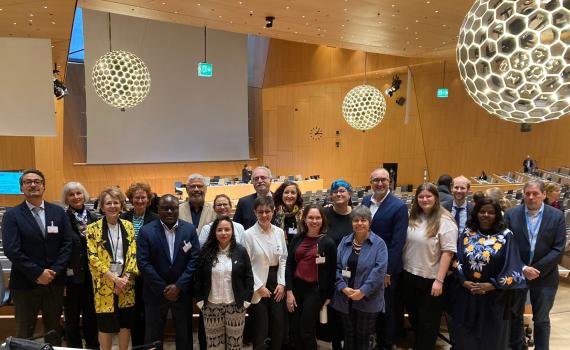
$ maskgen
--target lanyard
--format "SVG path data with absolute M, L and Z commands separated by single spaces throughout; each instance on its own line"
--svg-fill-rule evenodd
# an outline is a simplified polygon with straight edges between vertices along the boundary
M 117 238 L 115 243 L 113 245 L 112 232 L 110 227 L 108 224 L 108 235 L 110 243 L 113 256 L 113 263 L 117 262 L 117 258 L 118 248 L 120 236 L 120 226 L 117 222 Z
M 532 263 L 532 259 L 533 259 L 536 242 L 538 236 L 538 232 L 540 227 L 544 212 L 544 207 L 542 207 L 533 225 L 529 217 L 528 210 L 525 214 L 525 218 L 529 235 L 530 247 L 530 258 L 529 263 Z

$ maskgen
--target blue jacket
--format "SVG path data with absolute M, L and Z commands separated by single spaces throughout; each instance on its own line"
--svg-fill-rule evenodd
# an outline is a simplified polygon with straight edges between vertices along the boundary
M 186 294 L 192 294 L 192 283 L 197 265 L 198 256 L 200 248 L 195 226 L 183 220 L 178 220 L 178 226 L 176 230 L 174 248 L 173 261 L 170 260 L 170 253 L 161 220 L 157 219 L 141 227 L 137 240 L 137 261 L 140 274 L 144 277 L 143 292 L 143 299 L 147 302 L 166 302 L 163 291 L 167 285 L 174 284 Z M 193 245 L 188 251 L 184 251 L 185 242 Z
M 370 231 L 369 237 L 363 243 L 359 257 L 356 271 L 351 271 L 351 274 L 356 274 L 354 277 L 354 289 L 358 289 L 366 295 L 362 300 L 352 302 L 352 308 L 361 311 L 371 313 L 384 311 L 384 278 L 386 274 L 388 262 L 388 251 L 386 245 L 382 239 Z M 341 312 L 347 314 L 349 313 L 349 299 L 342 291 L 342 289 L 348 287 L 348 278 L 342 277 L 342 270 L 346 269 L 348 260 L 352 250 L 353 233 L 343 238 L 337 249 L 337 262 L 335 291 L 332 302 L 332 307 Z
M 3 217 L 2 230 L 2 236 L 4 252 L 12 264 L 9 287 L 13 289 L 28 289 L 40 286 L 36 282 L 37 278 L 43 273 L 44 269 L 50 269 L 56 272 L 56 277 L 52 283 L 57 284 L 63 284 L 66 279 L 66 270 L 71 253 L 72 247 L 71 237 L 72 233 L 72 227 L 65 211 L 59 206 L 44 201 L 46 232 L 46 236 L 44 236 L 25 201 L 17 206 L 8 210 Z M 46 226 L 57 226 L 57 232 L 49 233 Z
M 389 260 L 387 273 L 395 278 L 396 275 L 401 272 L 403 268 L 402 255 L 403 248 L 407 237 L 408 219 L 408 213 L 407 206 L 401 200 L 397 198 L 390 192 L 386 197 L 375 214 L 370 225 L 370 230 L 380 236 L 386 244 L 388 251 Z M 363 198 L 362 205 L 369 207 L 371 206 L 371 196 L 367 196 Z

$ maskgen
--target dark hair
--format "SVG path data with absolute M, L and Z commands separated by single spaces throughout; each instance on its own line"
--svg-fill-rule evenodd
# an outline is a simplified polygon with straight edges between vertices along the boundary
M 438 186 L 441 185 L 448 187 L 446 188 L 451 188 L 452 178 L 450 175 L 446 174 L 442 175 L 438 178 L 437 183 Z
M 485 197 L 485 193 L 484 193 L 481 191 L 475 191 L 477 192 L 473 193 L 473 202 L 476 203 L 481 200 L 481 199 Z
M 280 185 L 278 189 L 274 192 L 273 197 L 275 207 L 279 207 L 283 206 L 284 208 L 283 195 L 284 191 L 286 187 L 290 186 L 294 186 L 297 192 L 297 197 L 295 203 L 301 209 L 303 205 L 303 201 L 301 192 L 299 187 L 298 184 L 292 181 L 288 180 L 286 180 Z
M 31 168 L 23 171 L 23 172 L 19 179 L 20 186 L 24 185 L 23 184 L 23 177 L 28 174 L 35 174 L 41 177 L 45 185 L 45 177 L 43 173 L 39 170 L 32 168 Z
M 302 234 L 306 234 L 308 232 L 308 228 L 306 222 L 305 222 L 308 214 L 311 209 L 317 209 L 319 212 L 322 218 L 322 224 L 320 232 L 321 234 L 327 232 L 327 228 L 328 226 L 326 216 L 324 210 L 322 206 L 317 204 L 310 204 L 305 207 L 303 211 L 301 222 L 301 230 Z
M 257 196 L 257 197 L 254 201 L 254 210 L 257 210 L 258 207 L 263 206 L 269 206 L 273 211 L 275 208 L 275 206 L 273 198 L 270 196 Z
M 503 217 L 502 209 L 498 201 L 492 198 L 488 197 L 484 197 L 476 202 L 474 207 L 471 212 L 468 219 L 466 226 L 475 231 L 481 230 L 480 229 L 478 217 L 478 213 L 484 205 L 492 205 L 495 210 L 495 221 L 491 229 L 495 233 L 503 231 L 506 227 Z
M 218 261 L 217 256 L 219 251 L 217 238 L 216 237 L 216 231 L 219 224 L 223 221 L 229 222 L 232 229 L 232 235 L 229 248 L 229 254 L 231 254 L 236 246 L 237 242 L 236 243 L 234 228 L 233 223 L 229 216 L 224 216 L 214 220 L 211 226 L 209 234 L 207 240 L 201 248 L 199 255 L 198 263 L 199 267 L 206 266 L 214 266 Z

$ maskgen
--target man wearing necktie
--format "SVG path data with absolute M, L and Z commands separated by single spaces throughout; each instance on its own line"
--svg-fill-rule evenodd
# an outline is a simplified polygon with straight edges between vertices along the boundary
M 535 350 L 544 350 L 549 348 L 550 326 L 549 313 L 553 305 L 559 281 L 558 266 L 564 251 L 566 240 L 565 221 L 563 213 L 559 210 L 543 203 L 546 196 L 544 182 L 537 180 L 533 180 L 526 183 L 523 188 L 523 204 L 508 210 L 505 217 L 509 229 L 514 233 L 514 237 L 520 251 L 520 255 L 525 265 L 522 272 L 526 278 L 528 289 L 518 293 L 514 301 L 515 316 L 512 321 L 511 328 L 511 349 L 524 349 L 524 337 L 523 314 L 527 291 L 529 291 L 533 317 Z
M 462 175 L 453 179 L 452 186 L 453 201 L 441 203 L 444 208 L 448 210 L 455 219 L 459 230 L 459 234 L 461 234 L 465 228 L 468 218 L 473 207 L 471 203 L 467 202 L 466 197 L 470 188 L 470 181 Z
M 17 206 L 8 210 L 4 216 L 2 226 L 2 237 L 5 254 L 12 263 L 10 283 L 15 310 L 17 337 L 29 338 L 34 335 L 37 315 L 41 309 L 45 341 L 55 346 L 61 346 L 60 320 L 63 304 L 63 294 L 66 277 L 66 267 L 71 254 L 71 227 L 70 222 L 62 207 L 44 201 L 45 179 L 43 173 L 35 169 L 29 169 L 24 171 L 20 179 L 20 188 L 24 195 L 25 201 Z

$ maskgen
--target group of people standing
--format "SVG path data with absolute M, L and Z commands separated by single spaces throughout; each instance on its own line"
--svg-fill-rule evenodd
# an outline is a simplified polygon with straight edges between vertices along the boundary
M 558 283 L 557 264 L 565 248 L 565 228 L 563 212 L 547 204 L 544 182 L 532 181 L 524 185 L 522 204 L 504 213 L 497 200 L 488 196 L 468 204 L 469 180 L 462 176 L 453 179 L 450 196 L 442 201 L 437 186 L 427 182 L 417 187 L 409 214 L 407 206 L 390 191 L 390 175 L 384 168 L 373 169 L 370 177 L 371 195 L 364 197 L 361 206 L 351 206 L 352 186 L 342 179 L 331 184 L 329 202 L 325 207 L 316 204 L 304 205 L 298 184 L 286 180 L 273 194 L 270 190 L 271 171 L 261 166 L 250 173 L 255 193 L 239 199 L 232 221 L 230 197 L 218 194 L 212 204 L 205 202 L 206 186 L 201 174 L 189 175 L 186 187 L 189 199 L 180 205 L 177 198 L 168 194 L 159 198 L 156 215 L 149 208 L 154 196 L 148 184 L 135 182 L 126 192 L 134 208 L 126 212 L 126 197 L 116 186 L 103 190 L 98 198 L 102 216 L 86 209 L 85 202 L 89 197 L 83 185 L 73 181 L 64 186 L 62 199 L 68 211 L 43 200 L 45 177 L 38 169 L 25 170 L 19 182 L 26 201 L 5 213 L 2 232 L 5 255 L 13 262 L 10 282 L 15 308 L 18 337 L 31 338 L 40 309 L 48 343 L 61 345 L 60 318 L 63 306 L 65 313 L 65 338 L 69 347 L 111 349 L 112 334 L 118 334 L 120 348 L 162 342 L 168 310 L 174 319 L 177 349 L 189 349 L 193 347 L 192 324 L 194 298 L 200 311 L 199 341 L 201 349 L 241 349 L 244 335 L 251 340 L 254 349 L 317 349 L 317 337 L 332 342 L 333 349 L 392 348 L 402 335 L 405 308 L 415 335 L 414 349 L 434 349 L 443 313 L 447 318 L 451 339 L 456 349 L 523 349 L 522 310 L 528 289 L 533 308 L 536 349 L 548 349 L 549 316 Z

